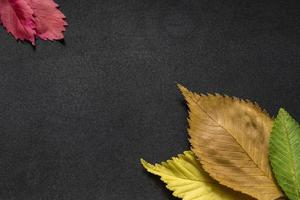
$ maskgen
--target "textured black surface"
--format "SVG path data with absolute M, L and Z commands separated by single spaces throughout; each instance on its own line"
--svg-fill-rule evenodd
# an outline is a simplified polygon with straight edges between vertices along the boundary
M 198 92 L 217 92 L 255 100 L 274 116 L 281 105 L 286 108 L 294 117 L 300 121 L 299 97 L 300 93 L 300 8 L 299 1 L 201 0 L 104 0 L 60 0 L 61 9 L 67 16 L 70 25 L 66 33 L 64 42 L 37 42 L 37 48 L 33 49 L 28 43 L 18 43 L 1 28 L 0 37 L 0 200 L 129 200 L 136 199 L 155 200 L 172 199 L 171 193 L 166 190 L 158 178 L 147 174 L 139 164 L 139 158 L 143 157 L 150 162 L 159 162 L 188 149 L 187 132 L 187 111 L 182 98 L 174 83 L 179 82 Z

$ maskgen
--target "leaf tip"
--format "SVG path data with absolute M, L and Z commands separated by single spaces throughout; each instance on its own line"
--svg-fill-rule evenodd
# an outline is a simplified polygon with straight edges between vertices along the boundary
M 282 114 L 286 114 L 287 112 L 284 108 L 280 108 L 278 113 L 279 115 Z
M 140 158 L 140 163 L 144 166 L 147 162 L 142 158 Z
M 155 171 L 155 170 L 157 166 L 155 165 L 153 165 L 149 163 L 143 159 L 140 159 L 140 161 L 142 165 L 146 170 L 147 171 L 151 173 L 156 174 Z
M 277 119 L 287 118 L 291 118 L 291 116 L 284 108 L 280 108 L 277 115 Z
M 148 169 L 150 164 L 142 158 L 141 157 L 140 161 L 142 165 L 145 169 Z
M 182 85 L 178 83 L 177 82 L 177 86 L 180 91 L 181 92 L 183 96 L 185 96 L 189 93 L 191 92 L 187 89 L 187 88 Z

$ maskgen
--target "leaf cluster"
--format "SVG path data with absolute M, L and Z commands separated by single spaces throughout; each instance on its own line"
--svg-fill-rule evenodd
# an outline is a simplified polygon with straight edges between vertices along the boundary
M 280 109 L 275 121 L 255 103 L 249 101 L 217 94 L 213 95 L 207 95 L 194 93 L 182 86 L 178 85 L 189 107 L 188 130 L 191 150 L 160 164 L 152 165 L 143 160 L 141 162 L 148 172 L 159 176 L 167 184 L 167 188 L 173 191 L 174 196 L 187 200 L 199 200 L 210 199 L 217 200 L 226 199 L 230 200 L 245 199 L 272 200 L 286 198 L 293 200 L 300 200 L 300 125 L 284 109 Z

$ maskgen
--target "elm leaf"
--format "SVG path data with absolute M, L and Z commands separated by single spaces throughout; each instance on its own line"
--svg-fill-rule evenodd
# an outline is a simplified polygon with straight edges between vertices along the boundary
M 268 155 L 269 145 L 269 139 L 273 122 L 272 118 L 256 104 L 247 100 L 243 100 L 233 97 L 224 96 L 217 94 L 213 95 L 209 94 L 207 95 L 194 93 L 179 84 L 178 86 L 186 100 L 189 108 L 189 128 L 190 142 L 192 146 L 192 150 L 200 160 L 204 169 L 215 179 L 220 183 L 226 186 L 254 197 L 260 200 L 273 200 L 284 196 L 273 177 Z
M 279 184 L 290 200 L 300 200 L 300 126 L 298 122 L 290 116 L 288 112 L 281 108 L 275 120 L 271 135 L 269 149 L 270 147 L 269 154 L 271 163 L 274 174 Z

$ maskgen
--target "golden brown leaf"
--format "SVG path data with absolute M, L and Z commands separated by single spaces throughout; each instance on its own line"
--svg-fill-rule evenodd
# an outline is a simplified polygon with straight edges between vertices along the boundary
M 188 104 L 190 110 L 189 115 L 189 132 L 192 149 L 198 157 L 204 168 L 210 175 L 221 183 L 235 190 L 240 191 L 261 200 L 274 200 L 284 195 L 275 183 L 269 163 L 268 156 L 268 144 L 273 121 L 259 106 L 248 101 L 241 100 L 237 98 L 231 98 L 227 96 L 215 95 L 200 95 L 191 92 L 182 86 L 178 85 Z

